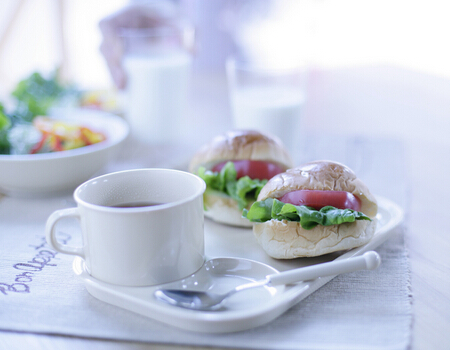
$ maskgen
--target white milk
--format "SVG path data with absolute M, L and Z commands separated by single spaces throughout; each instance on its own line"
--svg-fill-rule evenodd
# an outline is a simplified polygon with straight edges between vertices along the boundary
M 251 86 L 253 87 L 238 88 L 231 92 L 231 99 L 234 123 L 235 128 L 244 129 L 257 129 L 263 132 L 271 133 L 279 137 L 289 147 L 295 144 L 297 135 L 299 130 L 299 123 L 305 99 L 304 93 L 299 89 L 275 86 Z
M 179 50 L 179 52 L 149 56 L 143 55 L 130 55 L 125 58 L 124 64 L 127 74 L 127 103 L 125 107 L 127 120 L 129 121 L 133 137 L 141 141 L 149 143 L 163 143 L 177 141 L 183 135 L 180 125 L 187 106 L 188 84 L 191 68 L 191 56 Z

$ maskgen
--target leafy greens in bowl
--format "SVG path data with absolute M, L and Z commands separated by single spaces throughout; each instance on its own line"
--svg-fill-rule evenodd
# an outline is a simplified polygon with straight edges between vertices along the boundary
M 64 120 L 74 122 L 102 132 L 106 136 L 105 140 L 88 146 L 57 152 L 34 154 L 13 155 L 7 154 L 0 154 L 0 192 L 14 196 L 25 196 L 40 195 L 74 188 L 94 175 L 104 167 L 110 160 L 129 133 L 129 128 L 126 122 L 120 117 L 109 113 L 91 110 L 75 109 L 64 117 Z

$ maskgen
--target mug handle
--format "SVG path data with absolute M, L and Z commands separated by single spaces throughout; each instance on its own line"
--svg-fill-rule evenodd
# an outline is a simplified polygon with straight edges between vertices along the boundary
M 84 251 L 82 247 L 78 247 L 61 244 L 56 237 L 56 233 L 55 226 L 57 222 L 65 217 L 76 217 L 80 219 L 80 214 L 79 210 L 76 206 L 75 208 L 70 208 L 58 210 L 52 213 L 47 220 L 46 225 L 46 238 L 47 242 L 55 251 L 66 254 L 79 256 L 84 259 L 85 257 Z

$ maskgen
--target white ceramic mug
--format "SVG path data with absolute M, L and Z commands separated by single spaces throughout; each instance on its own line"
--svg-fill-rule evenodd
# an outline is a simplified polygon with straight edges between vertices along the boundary
M 90 180 L 79 186 L 73 194 L 78 207 L 58 210 L 51 214 L 47 221 L 46 235 L 49 245 L 58 252 L 80 256 L 85 260 L 86 268 L 93 277 L 104 282 L 120 285 L 135 286 L 155 285 L 184 278 L 197 271 L 204 264 L 204 234 L 203 195 L 206 186 L 203 180 L 192 174 L 182 171 L 166 169 L 138 169 L 107 174 Z M 67 217 L 75 217 L 80 219 L 82 235 L 82 248 L 63 244 L 56 239 L 57 222 Z

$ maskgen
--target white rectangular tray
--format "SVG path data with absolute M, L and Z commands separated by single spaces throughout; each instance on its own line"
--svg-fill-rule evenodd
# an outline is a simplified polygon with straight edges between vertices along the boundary
M 335 277 L 325 277 L 282 287 L 263 289 L 259 292 L 255 290 L 236 294 L 234 302 L 227 303 L 225 308 L 218 311 L 204 312 L 179 308 L 157 301 L 152 294 L 163 286 L 135 287 L 127 287 L 111 285 L 95 279 L 86 272 L 83 259 L 76 257 L 73 263 L 74 272 L 83 280 L 90 294 L 103 301 L 185 330 L 209 333 L 225 333 L 245 330 L 265 324 L 273 320 Z M 335 253 L 313 258 L 302 258 L 290 260 L 277 260 L 269 257 L 257 243 L 251 229 L 238 228 L 218 224 L 208 220 L 205 221 L 205 248 L 207 260 L 220 257 L 239 257 L 266 264 L 268 269 L 272 268 L 282 271 L 324 262 L 349 258 L 374 249 L 388 239 L 393 233 L 395 228 L 402 222 L 404 214 L 399 206 L 388 199 L 377 197 L 379 208 L 377 230 L 372 240 L 365 245 L 345 252 Z M 194 286 L 199 289 L 217 289 L 221 291 L 252 279 L 261 279 L 261 269 L 255 269 L 252 275 L 255 264 L 250 263 L 247 270 L 228 271 L 226 275 L 210 277 L 211 272 L 205 266 L 197 273 L 183 280 L 166 284 L 163 287 L 178 288 Z

